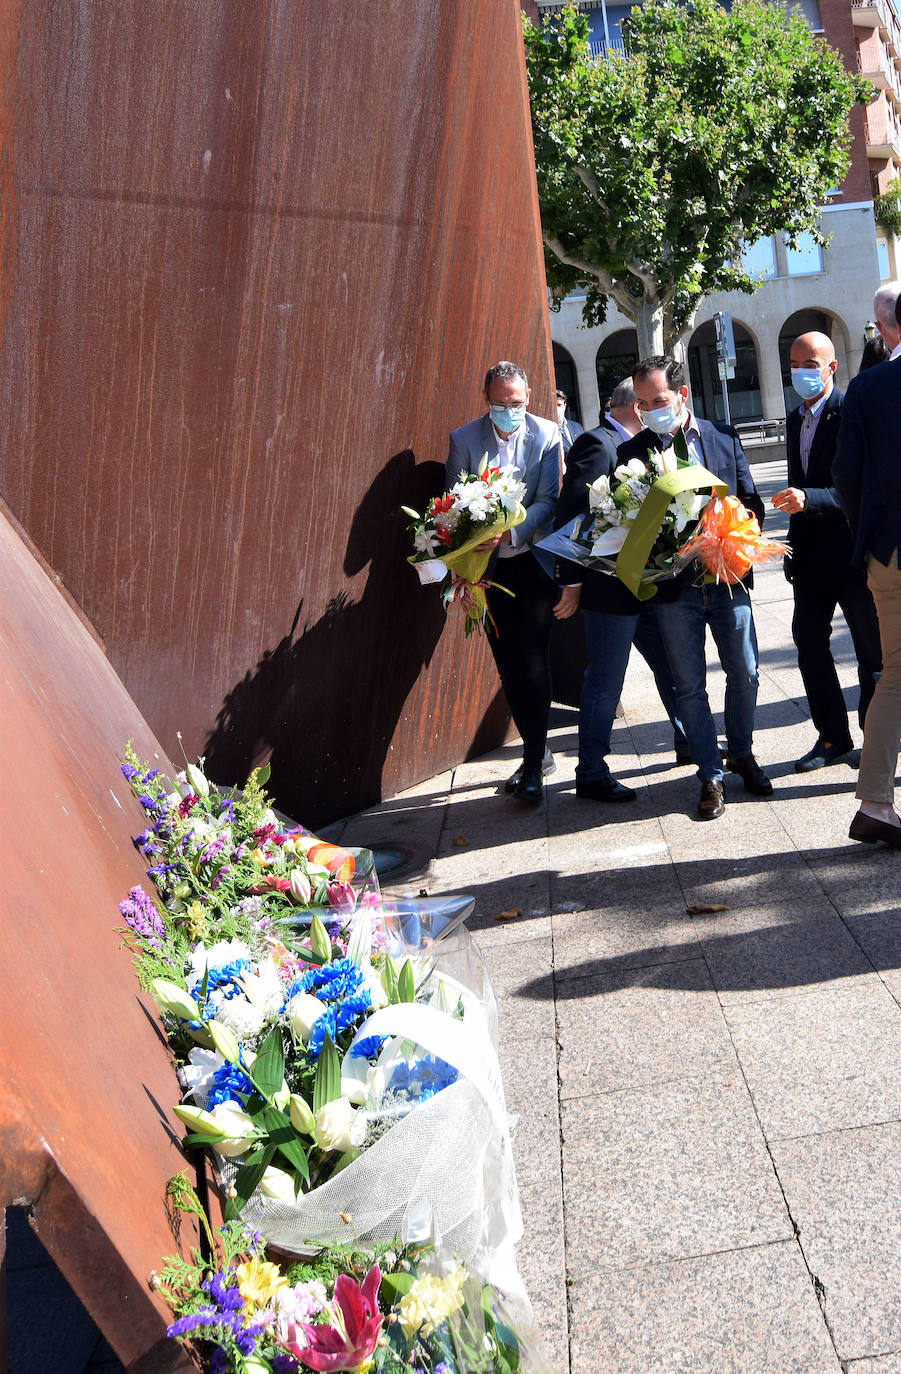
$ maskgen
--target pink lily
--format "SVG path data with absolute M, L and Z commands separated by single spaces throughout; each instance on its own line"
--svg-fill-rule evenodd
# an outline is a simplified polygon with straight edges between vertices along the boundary
M 285 1349 L 307 1368 L 316 1371 L 353 1371 L 369 1359 L 376 1347 L 384 1317 L 378 1313 L 377 1295 L 381 1277 L 378 1265 L 374 1265 L 360 1286 L 348 1276 L 340 1274 L 335 1283 L 334 1296 L 330 1311 L 333 1324 L 289 1323 L 283 1343 Z M 307 1343 L 303 1346 L 296 1340 L 301 1330 Z

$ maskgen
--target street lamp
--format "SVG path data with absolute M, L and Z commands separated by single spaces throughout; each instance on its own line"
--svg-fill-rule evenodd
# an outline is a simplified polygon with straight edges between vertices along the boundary
M 871 320 L 864 325 L 863 335 L 865 344 L 873 343 L 877 335 L 877 326 L 875 322 Z

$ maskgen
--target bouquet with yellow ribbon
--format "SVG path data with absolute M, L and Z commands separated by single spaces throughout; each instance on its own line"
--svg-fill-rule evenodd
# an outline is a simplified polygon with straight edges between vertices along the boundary
M 416 552 L 408 558 L 423 584 L 441 584 L 448 575 L 451 581 L 442 594 L 446 610 L 457 600 L 466 600 L 465 632 L 467 636 L 483 627 L 488 612 L 486 590 L 493 586 L 508 590 L 483 579 L 493 551 L 480 549 L 481 545 L 521 523 L 527 517 L 522 502 L 526 489 L 515 466 L 490 466 L 486 452 L 479 465 L 478 474 L 463 473 L 450 491 L 431 500 L 423 516 L 405 505 L 402 509 L 412 519 L 407 528 L 413 537 Z
M 694 533 L 710 492 L 725 495 L 729 487 L 720 479 L 670 448 L 663 452 L 649 452 L 645 460 L 634 458 L 616 468 L 611 479 L 603 475 L 588 486 L 589 515 L 577 518 L 564 528 L 539 542 L 538 546 L 577 563 L 618 577 L 640 601 L 655 596 L 658 582 L 675 576 L 684 569 L 683 549 Z

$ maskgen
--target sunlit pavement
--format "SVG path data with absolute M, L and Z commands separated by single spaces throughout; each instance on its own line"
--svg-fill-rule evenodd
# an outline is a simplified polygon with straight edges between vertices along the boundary
M 898 1204 L 901 1101 L 901 855 L 848 840 L 856 773 L 848 761 L 801 776 L 792 765 L 815 742 L 791 639 L 792 593 L 778 566 L 758 574 L 754 598 L 762 670 L 754 750 L 775 783 L 772 799 L 753 797 L 728 775 L 726 815 L 712 823 L 693 818 L 699 787 L 693 768 L 675 767 L 668 728 L 645 663 L 633 655 L 615 734 L 613 772 L 639 792 L 633 805 L 613 806 L 574 797 L 577 712 L 555 707 L 551 742 L 558 764 L 541 807 L 524 810 L 499 789 L 519 760 L 515 744 L 466 764 L 329 831 L 349 842 L 394 844 L 418 856 L 397 890 L 473 893 L 477 902 L 470 924 L 487 959 L 499 1000 L 502 1065 L 514 1132 L 525 1232 L 518 1255 L 547 1351 L 561 1374 L 614 1371 L 901 1372 L 901 1211 Z M 856 703 L 856 672 L 843 620 L 832 638 L 849 702 Z M 753 468 L 764 497 L 784 485 L 784 464 Z M 724 680 L 718 667 L 710 670 L 710 702 L 721 712 Z M 774 514 L 766 530 L 784 533 L 785 521 Z

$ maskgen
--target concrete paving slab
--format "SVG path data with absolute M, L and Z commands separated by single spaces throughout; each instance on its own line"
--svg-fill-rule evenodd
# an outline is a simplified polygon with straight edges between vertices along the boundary
M 847 927 L 833 911 L 779 924 L 759 925 L 759 913 L 740 911 L 719 924 L 715 933 L 701 934 L 700 939 L 714 984 L 721 999 L 730 1003 L 788 995 L 799 989 L 807 990 L 872 972 L 873 966 Z
M 682 1080 L 639 1089 L 576 1098 L 562 1103 L 564 1200 L 567 1220 L 567 1272 L 574 1277 L 651 1261 L 682 1258 L 788 1239 L 793 1233 L 769 1156 L 741 1076 L 737 1072 L 731 1080 Z
M 705 962 L 697 960 L 636 969 L 608 977 L 588 977 L 573 981 L 558 993 L 559 1050 L 560 1100 L 652 1085 L 672 1078 L 734 1076 L 739 1068 Z
M 615 973 L 628 969 L 698 958 L 697 938 L 691 920 L 684 916 L 684 903 L 680 900 L 659 913 L 649 908 L 636 911 L 596 910 L 556 915 L 552 917 L 555 948 L 555 977 L 558 985 L 568 980 Z M 649 905 L 654 899 L 651 891 L 647 898 Z
M 525 1233 L 519 1249 L 521 1273 L 528 1293 L 532 1295 L 536 1318 L 535 1333 L 544 1354 L 550 1360 L 555 1371 L 569 1371 L 569 1335 L 568 1290 L 565 1259 L 563 1202 L 559 1174 L 555 1185 L 526 1186 L 520 1188 L 520 1201 L 524 1219 Z
M 827 989 L 799 996 L 727 1005 L 724 1010 L 742 1068 L 768 1140 L 859 1126 L 901 1117 L 901 1010 L 876 973 L 843 981 Z
M 841 1367 L 822 1319 L 802 1258 L 794 1240 L 669 1263 L 642 1265 L 628 1270 L 606 1271 L 581 1277 L 571 1288 L 572 1374 L 627 1374 L 653 1370 L 655 1374 L 814 1374 L 839 1374 Z
M 895 1121 L 851 1131 L 831 1132 L 801 1140 L 775 1142 L 773 1156 L 806 1260 L 820 1291 L 823 1310 L 842 1360 L 855 1360 L 901 1350 L 901 1221 L 897 1204 L 899 1153 L 901 1149 L 901 1122 Z

